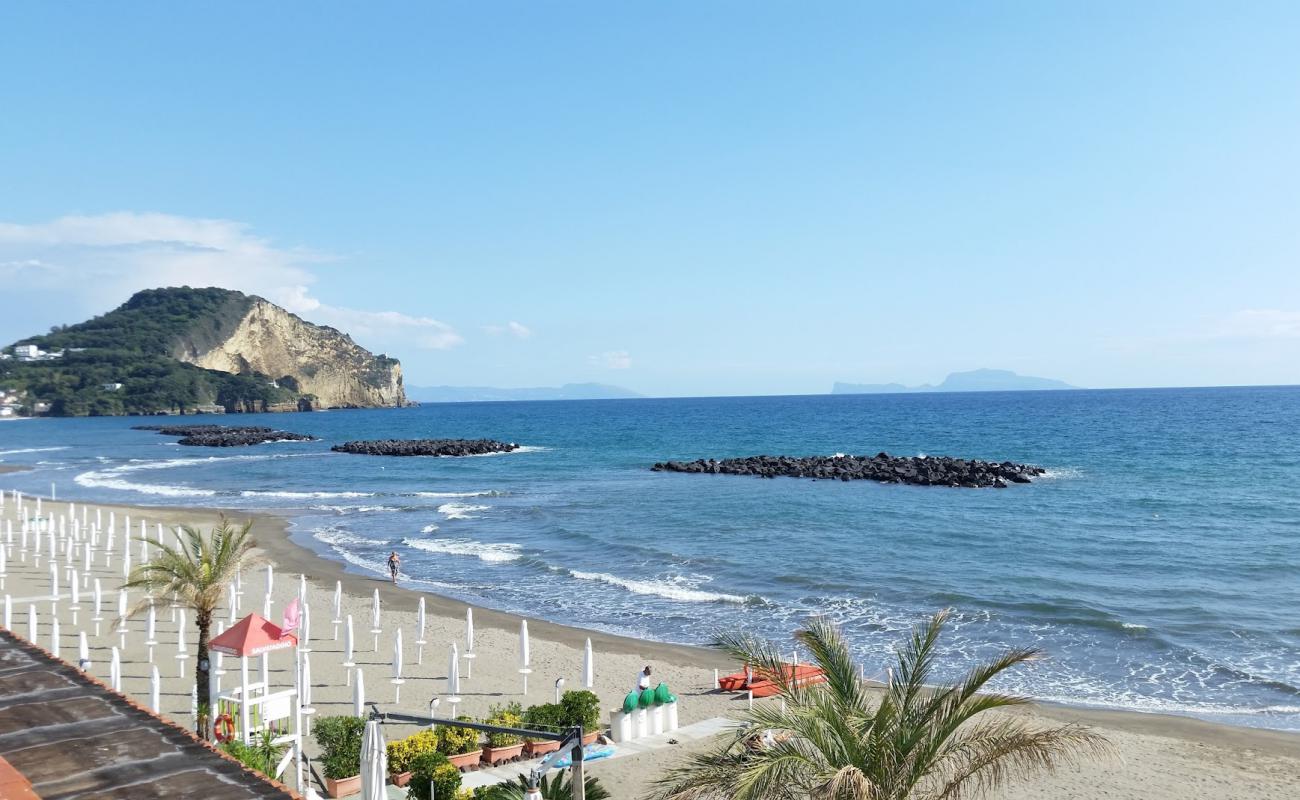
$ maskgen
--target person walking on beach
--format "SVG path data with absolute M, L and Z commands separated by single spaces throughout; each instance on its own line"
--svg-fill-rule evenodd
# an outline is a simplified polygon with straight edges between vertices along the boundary
M 651 676 L 651 667 L 647 664 L 639 675 L 637 685 L 637 692 L 643 692 L 650 688 Z
M 392 551 L 387 560 L 388 567 L 389 567 L 393 583 L 396 584 L 401 561 L 400 557 L 396 551 Z

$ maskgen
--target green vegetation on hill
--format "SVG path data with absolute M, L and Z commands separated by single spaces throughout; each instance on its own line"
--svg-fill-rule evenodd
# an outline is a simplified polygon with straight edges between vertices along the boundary
M 50 415 L 63 416 L 150 414 L 162 411 L 188 413 L 203 405 L 217 404 L 229 411 L 260 411 L 272 405 L 298 401 L 297 384 L 274 386 L 270 377 L 253 373 L 237 375 L 205 369 L 175 360 L 172 354 L 186 343 L 218 341 L 224 327 L 238 323 L 253 299 L 241 293 L 222 289 L 185 287 L 142 291 L 113 311 L 77 325 L 56 327 L 48 335 L 29 337 L 14 344 L 34 344 L 48 352 L 64 351 L 60 359 L 26 362 L 15 359 L 0 361 L 0 387 L 25 391 L 29 405 L 48 402 Z

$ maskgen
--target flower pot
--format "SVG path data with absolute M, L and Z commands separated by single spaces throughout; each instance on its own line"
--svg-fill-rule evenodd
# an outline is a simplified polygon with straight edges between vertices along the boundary
M 525 752 L 530 757 L 538 757 L 556 751 L 560 746 L 560 742 L 552 740 L 541 740 L 537 741 L 530 741 L 525 743 Z
M 449 762 L 454 766 L 463 771 L 469 769 L 473 769 L 477 767 L 482 757 L 482 751 L 476 750 L 467 753 L 457 754 L 448 756 Z
M 517 744 L 501 747 L 484 746 L 482 752 L 484 761 L 494 766 L 516 760 L 520 757 L 524 744 L 521 742 Z
M 361 789 L 361 777 L 359 775 L 337 780 L 325 778 L 327 793 L 331 798 L 340 798 L 359 793 Z
M 411 780 L 413 772 L 409 771 L 390 775 L 390 780 L 394 786 L 401 787 L 405 787 Z
M 589 745 L 595 742 L 597 738 L 602 734 L 599 730 L 584 734 L 582 741 L 584 745 Z

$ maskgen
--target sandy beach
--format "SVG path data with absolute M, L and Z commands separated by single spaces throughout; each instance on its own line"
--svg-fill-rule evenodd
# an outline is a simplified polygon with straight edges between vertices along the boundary
M 297 592 L 299 574 L 306 575 L 312 615 L 311 658 L 316 716 L 352 713 L 352 695 L 342 663 L 342 634 L 334 640 L 329 607 L 336 579 L 344 584 L 343 614 L 354 616 L 358 667 L 365 673 L 366 696 L 385 709 L 425 714 L 430 698 L 443 694 L 450 643 L 464 644 L 465 604 L 426 593 L 428 624 L 422 663 L 417 663 L 416 610 L 419 595 L 378 577 L 355 574 L 290 540 L 287 520 L 270 514 L 252 515 L 256 540 L 276 567 L 273 590 L 273 619 Z M 1300 784 L 1300 735 L 1220 725 L 1182 717 L 1044 706 L 1031 713 L 1048 721 L 1072 721 L 1090 725 L 1114 744 L 1114 756 L 1020 784 L 998 796 L 1012 798 L 1290 798 Z M 519 617 L 475 607 L 476 653 L 472 679 L 463 680 L 460 713 L 481 716 L 495 703 L 518 701 L 525 705 L 552 701 L 556 678 L 565 678 L 567 688 L 579 688 L 584 641 L 590 637 L 596 656 L 596 690 L 607 710 L 621 701 L 643 664 L 653 665 L 657 679 L 666 681 L 679 697 L 682 725 L 726 716 L 744 702 L 741 697 L 713 692 L 713 670 L 732 667 L 718 654 L 702 648 L 660 644 L 529 619 L 533 670 L 525 696 L 517 666 Z M 106 590 L 100 635 L 96 637 L 88 592 L 83 592 L 76 625 L 66 596 L 59 604 L 61 656 L 76 662 L 78 630 L 88 633 L 93 673 L 107 677 L 110 648 L 122 641 L 111 625 L 122 568 L 117 556 L 107 570 L 99 560 L 92 571 Z M 175 658 L 177 629 L 166 609 L 158 617 L 158 640 L 153 656 L 163 679 L 162 712 L 182 725 L 190 725 L 190 690 L 193 684 L 193 623 L 185 630 L 191 657 L 182 664 Z M 50 648 L 48 558 L 20 560 L 15 543 L 3 592 L 12 598 L 13 629 L 26 637 L 28 605 L 35 605 L 39 617 L 38 644 Z M 640 798 L 663 768 L 684 754 L 680 747 L 592 765 L 591 769 L 617 798 Z M 117 516 L 119 528 L 128 514 L 135 530 L 144 519 L 153 533 L 155 523 L 211 526 L 219 517 L 219 510 L 90 505 Z M 123 691 L 147 701 L 149 668 L 143 617 L 130 620 L 123 653 Z M 405 631 L 406 665 L 400 705 L 393 702 L 396 687 L 389 683 L 393 633 L 400 627 Z M 261 569 L 245 576 L 242 613 L 261 611 L 264 580 Z M 371 593 L 378 588 L 383 603 L 383 623 L 377 650 L 369 630 Z M 291 685 L 292 657 L 281 652 L 271 657 L 272 680 L 281 686 Z M 238 679 L 238 666 L 226 658 L 223 687 Z M 67 510 L 63 501 L 43 505 L 56 516 Z M 6 502 L 1 519 L 15 520 L 14 503 Z M 390 740 L 410 731 L 390 725 Z M 243 512 L 230 516 L 239 522 L 251 517 Z

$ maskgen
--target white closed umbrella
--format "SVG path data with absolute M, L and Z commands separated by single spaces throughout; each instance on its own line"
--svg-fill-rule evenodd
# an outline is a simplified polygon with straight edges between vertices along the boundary
M 300 611 L 299 634 L 299 652 L 308 653 L 312 651 L 310 644 L 311 623 L 310 604 L 302 601 Z
M 527 694 L 528 677 L 531 673 L 531 663 L 528 628 L 526 620 L 521 620 L 519 650 L 519 660 L 520 664 L 519 671 L 523 678 L 523 694 Z
M 127 615 L 129 602 L 128 597 L 128 593 L 125 589 L 121 589 L 118 594 L 117 605 L 117 622 L 120 638 L 120 647 L 125 650 L 125 640 L 128 627 Z
M 584 688 L 591 690 L 594 686 L 594 661 L 592 643 L 590 638 L 586 638 L 583 670 L 584 682 Z
M 160 713 L 160 677 L 157 665 L 151 666 L 150 683 L 150 698 L 151 708 L 155 714 Z
M 228 602 L 229 622 L 232 624 L 237 621 L 238 607 L 237 585 L 233 582 L 228 585 Z
M 378 589 L 376 588 L 373 593 L 372 603 L 371 624 L 371 632 L 374 637 L 374 652 L 378 652 L 378 638 L 381 631 L 381 603 Z
M 337 641 L 339 633 L 339 627 L 342 623 L 342 590 L 341 581 L 336 581 L 336 586 L 333 594 L 332 607 L 332 613 L 333 639 Z
M 300 574 L 300 577 L 298 589 L 298 597 L 301 603 L 305 604 L 307 599 L 307 583 L 304 574 Z
M 423 646 L 427 643 L 425 639 L 426 623 L 426 606 L 425 599 L 422 595 L 419 599 L 417 613 L 417 638 L 416 643 L 418 647 L 417 654 L 417 664 L 422 664 Z
M 177 652 L 175 657 L 178 662 L 179 675 L 184 678 L 185 670 L 185 662 L 189 657 L 185 635 L 185 627 L 186 619 L 184 609 L 178 611 L 177 648 Z
M 3 626 L 5 630 L 12 631 L 12 602 L 10 594 L 5 594 L 3 600 Z
M 100 578 L 95 578 L 93 584 L 93 613 L 92 620 L 95 624 L 95 634 L 98 638 L 100 634 L 100 627 L 103 619 L 102 614 L 102 587 Z
M 51 620 L 51 641 L 50 652 L 56 658 L 60 658 L 60 626 L 58 617 L 55 613 Z
M 110 672 L 110 685 L 113 690 L 120 693 L 122 691 L 121 682 L 121 658 L 119 649 L 115 646 L 111 649 Z
M 300 692 L 303 719 L 303 727 L 302 732 L 304 736 L 310 735 L 310 722 L 315 711 L 311 706 L 312 697 L 310 653 L 301 653 Z
M 78 642 L 78 665 L 84 671 L 89 671 L 91 666 L 87 636 L 84 631 L 79 631 Z
M 477 655 L 474 653 L 475 643 L 475 631 L 472 607 L 467 607 L 466 612 L 466 637 L 467 647 L 464 656 L 467 662 L 466 671 L 466 679 L 472 679 L 472 666 Z
M 346 619 L 345 631 L 343 660 L 342 665 L 346 669 L 345 685 L 350 684 L 352 670 L 355 665 L 354 652 L 353 618 L 349 614 Z
M 0 546 L 0 590 L 3 590 L 7 572 L 6 553 L 7 545 L 5 546 Z M 10 528 L 10 539 L 12 538 Z
M 453 704 L 460 702 L 460 680 L 459 659 L 458 646 L 453 642 L 450 646 L 450 658 L 448 670 L 447 687 L 448 701 Z
M 394 704 L 400 703 L 400 687 L 404 682 L 402 674 L 403 670 L 403 632 L 399 626 L 395 634 L 391 666 L 392 670 L 392 676 L 391 681 L 395 687 L 395 695 Z
M 37 643 L 38 623 L 37 607 L 33 604 L 29 604 L 28 609 L 28 641 L 34 644 Z
M 355 670 L 355 679 L 353 687 L 353 698 L 354 716 L 359 717 L 364 717 L 365 690 L 364 689 L 364 672 L 359 668 Z
M 59 600 L 60 590 L 57 565 L 52 560 L 49 565 L 50 587 L 51 600 L 55 603 Z
M 70 602 L 69 609 L 72 613 L 72 625 L 77 625 L 80 606 L 80 591 L 77 571 L 74 569 L 71 575 L 71 579 L 69 587 L 70 591 Z
M 274 570 L 273 565 L 267 564 L 265 568 L 265 589 L 264 594 L 268 596 L 272 594 L 274 579 Z
M 132 570 L 131 557 L 131 552 L 129 536 L 129 529 L 122 551 L 122 574 L 125 579 L 129 579 Z
M 380 724 L 377 720 L 367 721 L 361 748 L 361 800 L 385 800 L 387 796 L 385 787 L 387 776 L 386 743 Z
M 156 633 L 156 608 L 151 601 L 148 610 L 146 620 L 146 639 L 145 643 L 148 647 L 149 662 L 153 664 L 153 648 L 157 644 Z

